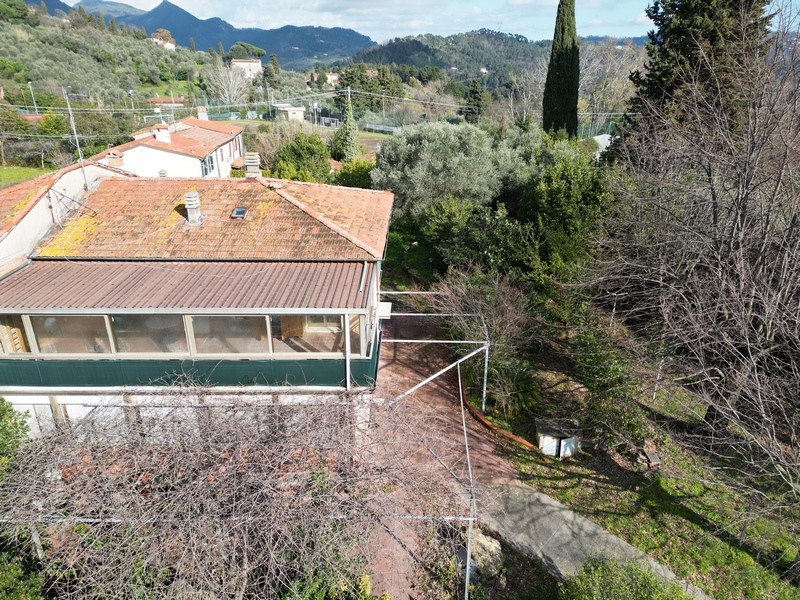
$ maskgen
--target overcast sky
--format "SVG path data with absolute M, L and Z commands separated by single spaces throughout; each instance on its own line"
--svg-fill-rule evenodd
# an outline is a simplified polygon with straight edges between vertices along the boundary
M 484 28 L 522 35 L 532 40 L 552 39 L 558 0 L 316 0 L 272 2 L 261 0 L 241 0 L 231 3 L 224 3 L 217 0 L 170 0 L 199 18 L 219 17 L 238 27 L 256 27 L 271 29 L 287 25 L 312 25 L 351 28 L 381 43 L 395 37 L 427 33 L 446 35 Z M 652 26 L 643 12 L 650 0 L 576 0 L 576 17 L 578 36 L 605 35 L 624 37 L 645 35 Z M 130 0 L 124 3 L 146 10 L 154 7 L 162 0 Z M 70 5 L 78 0 L 69 0 Z

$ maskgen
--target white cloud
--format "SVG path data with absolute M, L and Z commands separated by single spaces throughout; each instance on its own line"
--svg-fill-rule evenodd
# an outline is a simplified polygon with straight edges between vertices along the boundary
M 201 19 L 219 17 L 238 27 L 278 28 L 287 25 L 310 25 L 351 28 L 380 42 L 391 38 L 426 33 L 446 35 L 483 28 L 496 29 L 525 36 L 533 40 L 548 39 L 552 37 L 558 0 L 471 0 L 468 4 L 455 0 L 407 0 L 401 3 L 396 0 L 309 0 L 300 4 L 289 2 L 266 3 L 261 0 L 242 0 L 230 5 L 221 4 L 218 0 L 170 0 Z M 615 36 L 644 35 L 652 25 L 641 9 L 644 0 L 582 0 L 575 6 L 579 35 L 610 35 Z M 128 0 L 129 5 L 146 10 L 154 8 L 161 0 Z

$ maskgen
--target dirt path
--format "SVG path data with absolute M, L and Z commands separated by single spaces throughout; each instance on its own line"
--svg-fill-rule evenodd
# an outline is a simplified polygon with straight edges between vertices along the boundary
M 419 468 L 431 461 L 431 456 L 447 464 L 453 477 L 468 485 L 467 448 L 472 468 L 472 479 L 479 502 L 478 521 L 526 554 L 539 559 L 548 571 L 559 576 L 577 572 L 587 558 L 602 550 L 609 555 L 637 561 L 647 566 L 661 579 L 676 581 L 673 573 L 640 551 L 520 481 L 515 468 L 499 456 L 497 438 L 466 412 L 463 422 L 456 373 L 455 368 L 397 402 L 399 409 L 423 416 L 416 422 L 424 422 L 433 433 L 428 456 L 420 458 Z M 387 342 L 382 343 L 376 399 L 390 400 L 452 363 L 447 344 Z M 387 592 L 393 600 L 415 598 L 414 581 L 415 566 L 420 564 L 414 529 L 394 521 L 378 532 L 375 542 L 380 551 L 374 555 L 370 565 L 373 571 L 373 594 Z M 420 340 L 438 337 L 431 318 L 393 316 L 390 321 L 384 323 L 384 340 Z M 711 600 L 699 588 L 680 581 L 684 590 L 696 599 Z
M 450 471 L 454 484 L 468 488 L 467 447 L 472 468 L 473 481 L 483 489 L 498 485 L 521 485 L 514 467 L 499 457 L 495 439 L 467 413 L 465 417 L 467 446 L 464 441 L 464 426 L 459 398 L 456 370 L 453 369 L 397 402 L 396 408 L 416 417 L 424 416 L 426 440 L 432 440 L 418 460 L 444 463 Z M 409 523 L 386 521 L 374 537 L 375 547 L 381 548 L 372 555 L 373 594 L 387 592 L 393 600 L 415 597 L 413 587 L 415 568 L 420 564 L 414 530 Z M 383 400 L 391 400 L 450 364 L 448 345 L 394 342 L 383 342 L 375 398 Z M 384 322 L 383 335 L 385 340 L 416 340 L 429 339 L 436 336 L 434 322 L 429 317 L 405 317 L 394 315 L 388 322 Z M 468 492 L 465 491 L 461 509 L 468 515 Z

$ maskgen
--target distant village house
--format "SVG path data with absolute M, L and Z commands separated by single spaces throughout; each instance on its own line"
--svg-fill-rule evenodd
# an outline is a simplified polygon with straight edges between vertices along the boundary
M 133 141 L 110 148 L 93 157 L 96 162 L 143 177 L 196 177 L 211 178 L 228 177 L 234 160 L 244 155 L 242 127 L 207 120 L 206 112 L 198 111 L 201 118 L 189 117 L 168 125 L 163 123 L 135 132 Z
M 233 59 L 231 62 L 231 67 L 242 70 L 248 79 L 252 80 L 259 76 L 262 72 L 262 62 L 258 59 Z

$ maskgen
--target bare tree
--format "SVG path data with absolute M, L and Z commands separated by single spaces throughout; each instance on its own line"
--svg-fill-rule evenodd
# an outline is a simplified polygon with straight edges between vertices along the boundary
M 581 44 L 580 55 L 580 95 L 586 102 L 586 110 L 591 114 L 591 123 L 596 132 L 613 120 L 617 119 L 626 111 L 628 103 L 634 92 L 634 87 L 630 79 L 630 73 L 643 66 L 645 57 L 644 48 L 628 44 L 620 45 L 614 39 L 597 44 Z
M 449 315 L 444 321 L 455 339 L 474 341 L 489 341 L 490 353 L 488 388 L 496 408 L 503 411 L 512 411 L 520 393 L 520 385 L 528 374 L 530 369 L 523 357 L 536 335 L 532 317 L 528 310 L 525 291 L 509 277 L 495 272 L 486 272 L 468 267 L 461 269 L 451 269 L 439 283 L 439 293 L 433 301 L 436 312 Z
M 540 57 L 535 66 L 519 75 L 512 75 L 507 86 L 507 114 L 512 122 L 524 122 L 530 120 L 539 124 L 541 117 L 542 97 L 547 71 L 547 62 L 544 57 Z
M 0 485 L 0 510 L 5 530 L 39 558 L 52 590 L 60 598 L 114 598 L 129 597 L 242 599 L 299 597 L 368 598 L 365 578 L 372 527 L 425 508 L 435 518 L 433 507 L 458 504 L 465 491 L 452 476 L 458 468 L 458 451 L 431 437 L 434 427 L 395 407 L 377 408 L 358 396 L 326 397 L 288 397 L 288 404 L 273 403 L 272 398 L 214 397 L 201 390 L 116 406 L 96 406 L 87 417 L 28 443 Z M 436 461 L 420 461 L 428 442 L 435 451 Z
M 225 66 L 221 59 L 217 58 L 212 64 L 206 66 L 204 70 L 204 76 L 210 96 L 220 99 L 225 106 L 239 106 L 247 101 L 252 87 L 243 70 Z
M 704 423 L 684 438 L 714 460 L 715 472 L 729 475 L 729 484 L 754 492 L 755 507 L 770 511 L 784 510 L 796 537 L 797 509 L 800 504 L 800 457 L 797 451 L 800 432 L 800 223 L 800 62 L 792 36 L 779 26 L 767 56 L 754 52 L 743 35 L 742 47 L 727 46 L 735 60 L 700 63 L 682 72 L 682 91 L 675 102 L 662 107 L 644 101 L 643 113 L 617 150 L 625 169 L 620 181 L 618 210 L 608 222 L 609 232 L 601 275 L 601 289 L 612 294 L 631 322 L 644 329 L 684 375 L 680 381 L 706 406 L 697 416 Z M 738 81 L 736 89 L 725 83 Z
M 256 132 L 248 142 L 248 150 L 259 153 L 263 164 L 267 165 L 271 164 L 275 152 L 285 144 L 293 140 L 298 132 L 304 131 L 303 123 L 284 121 L 276 121 L 269 124 L 269 130 Z
M 447 89 L 446 82 L 442 80 L 432 81 L 419 89 L 412 88 L 410 93 L 412 98 L 421 102 L 430 120 L 435 120 L 444 115 L 454 113 L 458 102 L 452 94 Z

